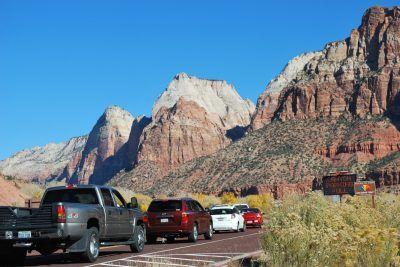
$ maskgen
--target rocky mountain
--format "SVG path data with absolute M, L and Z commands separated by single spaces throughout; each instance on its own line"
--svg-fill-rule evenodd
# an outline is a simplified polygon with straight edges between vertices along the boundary
M 35 147 L 30 149 L 26 149 L 19 152 L 4 160 L 0 161 L 0 170 L 4 175 L 8 175 L 28 180 L 41 181 L 51 178 L 58 177 L 63 171 L 68 162 L 77 155 L 81 153 L 86 142 L 88 136 L 82 136 L 80 137 L 73 138 L 66 142 L 58 143 L 50 143 L 42 147 Z
M 311 190 L 311 180 L 333 170 L 351 170 L 371 177 L 376 169 L 388 184 L 398 182 L 400 172 L 397 168 L 396 159 L 400 149 L 399 119 L 400 61 L 400 9 L 396 7 L 392 8 L 372 7 L 365 12 L 360 27 L 352 31 L 348 39 L 327 44 L 322 51 L 306 53 L 291 60 L 279 75 L 269 83 L 265 91 L 260 95 L 251 123 L 250 133 L 242 139 L 206 156 L 193 158 L 166 174 L 150 164 L 139 171 L 146 175 L 146 179 L 125 179 L 125 175 L 117 176 L 113 182 L 135 187 L 153 194 L 185 192 L 189 191 L 219 194 L 224 191 L 232 191 L 241 195 L 260 192 L 271 192 L 277 197 L 282 196 L 283 192 L 293 190 L 300 191 Z M 152 184 L 143 180 L 158 181 Z
M 139 140 L 137 156 L 132 171 L 120 173 L 118 178 L 113 179 L 122 183 L 136 180 L 142 183 L 154 183 L 171 170 L 192 159 L 214 153 L 242 136 L 250 122 L 255 107 L 250 100 L 245 100 L 240 97 L 233 86 L 224 81 L 208 80 L 190 76 L 184 73 L 177 74 L 167 88 L 160 96 L 153 106 L 151 123 L 145 127 Z M 148 172 L 158 174 L 150 179 L 142 176 Z
M 362 19 L 361 26 L 351 32 L 350 37 L 342 41 L 333 42 L 326 45 L 322 51 L 304 54 L 291 61 L 277 78 L 272 81 L 258 100 L 255 115 L 252 122 L 252 128 L 257 129 L 275 120 L 281 120 L 315 118 L 320 116 L 327 117 L 337 117 L 346 112 L 358 116 L 386 114 L 392 116 L 400 115 L 399 107 L 400 63 L 400 10 L 397 6 L 393 8 L 373 7 L 366 11 Z
M 63 173 L 68 183 L 80 183 L 85 184 L 90 183 L 101 184 L 105 182 L 117 172 L 127 166 L 127 148 L 126 144 L 129 138 L 134 120 L 133 116 L 127 111 L 117 106 L 109 106 L 94 126 L 89 135 L 83 151 L 69 162 Z

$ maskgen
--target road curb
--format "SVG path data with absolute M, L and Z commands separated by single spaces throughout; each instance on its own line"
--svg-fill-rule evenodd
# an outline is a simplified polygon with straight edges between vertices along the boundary
M 243 259 L 252 257 L 259 256 L 262 254 L 262 250 L 258 250 L 256 251 L 247 253 L 240 255 L 237 256 L 227 260 L 215 263 L 212 265 L 211 266 L 217 267 L 221 267 L 226 266 L 230 263 L 236 261 L 242 260 Z

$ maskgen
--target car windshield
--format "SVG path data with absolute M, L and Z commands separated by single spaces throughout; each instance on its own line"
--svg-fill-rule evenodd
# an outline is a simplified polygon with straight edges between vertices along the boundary
M 259 210 L 255 208 L 245 208 L 247 209 L 243 209 L 242 212 L 245 213 L 251 212 L 254 213 L 259 213 Z
M 166 200 L 164 201 L 153 201 L 150 205 L 148 209 L 149 212 L 158 212 L 177 211 L 181 211 L 182 207 L 182 202 L 178 200 Z
M 99 204 L 96 192 L 93 188 L 76 188 L 74 189 L 68 189 L 52 190 L 47 192 L 43 199 L 43 204 L 49 204 L 59 202 L 79 203 L 82 204 Z
M 212 209 L 210 212 L 211 215 L 218 215 L 231 214 L 235 213 L 235 210 L 233 209 Z

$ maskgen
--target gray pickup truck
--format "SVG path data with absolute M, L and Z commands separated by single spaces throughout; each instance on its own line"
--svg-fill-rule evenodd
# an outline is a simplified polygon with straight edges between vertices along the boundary
M 0 264 L 23 264 L 28 251 L 36 250 L 43 255 L 49 255 L 60 249 L 78 256 L 85 261 L 94 262 L 98 258 L 100 246 L 123 245 L 129 245 L 133 252 L 141 252 L 144 248 L 146 232 L 142 213 L 139 209 L 136 198 L 132 198 L 130 203 L 127 203 L 119 192 L 112 188 L 104 186 L 81 185 L 77 186 L 67 185 L 47 189 L 41 201 L 40 207 L 36 209 L 9 207 L 0 207 Z M 7 258 L 9 262 L 2 262 Z

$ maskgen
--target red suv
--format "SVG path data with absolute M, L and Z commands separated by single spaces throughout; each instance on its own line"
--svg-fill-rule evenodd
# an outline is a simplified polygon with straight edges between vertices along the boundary
M 196 242 L 199 235 L 204 234 L 205 239 L 211 239 L 213 234 L 212 218 L 210 214 L 204 210 L 202 206 L 197 201 L 190 198 L 182 198 L 180 199 L 169 199 L 163 200 L 159 199 L 153 200 L 149 206 L 147 213 L 147 223 L 146 227 L 147 241 L 150 243 L 155 243 L 158 236 L 160 237 L 166 238 L 168 242 L 173 242 L 176 237 L 188 237 L 189 241 Z

